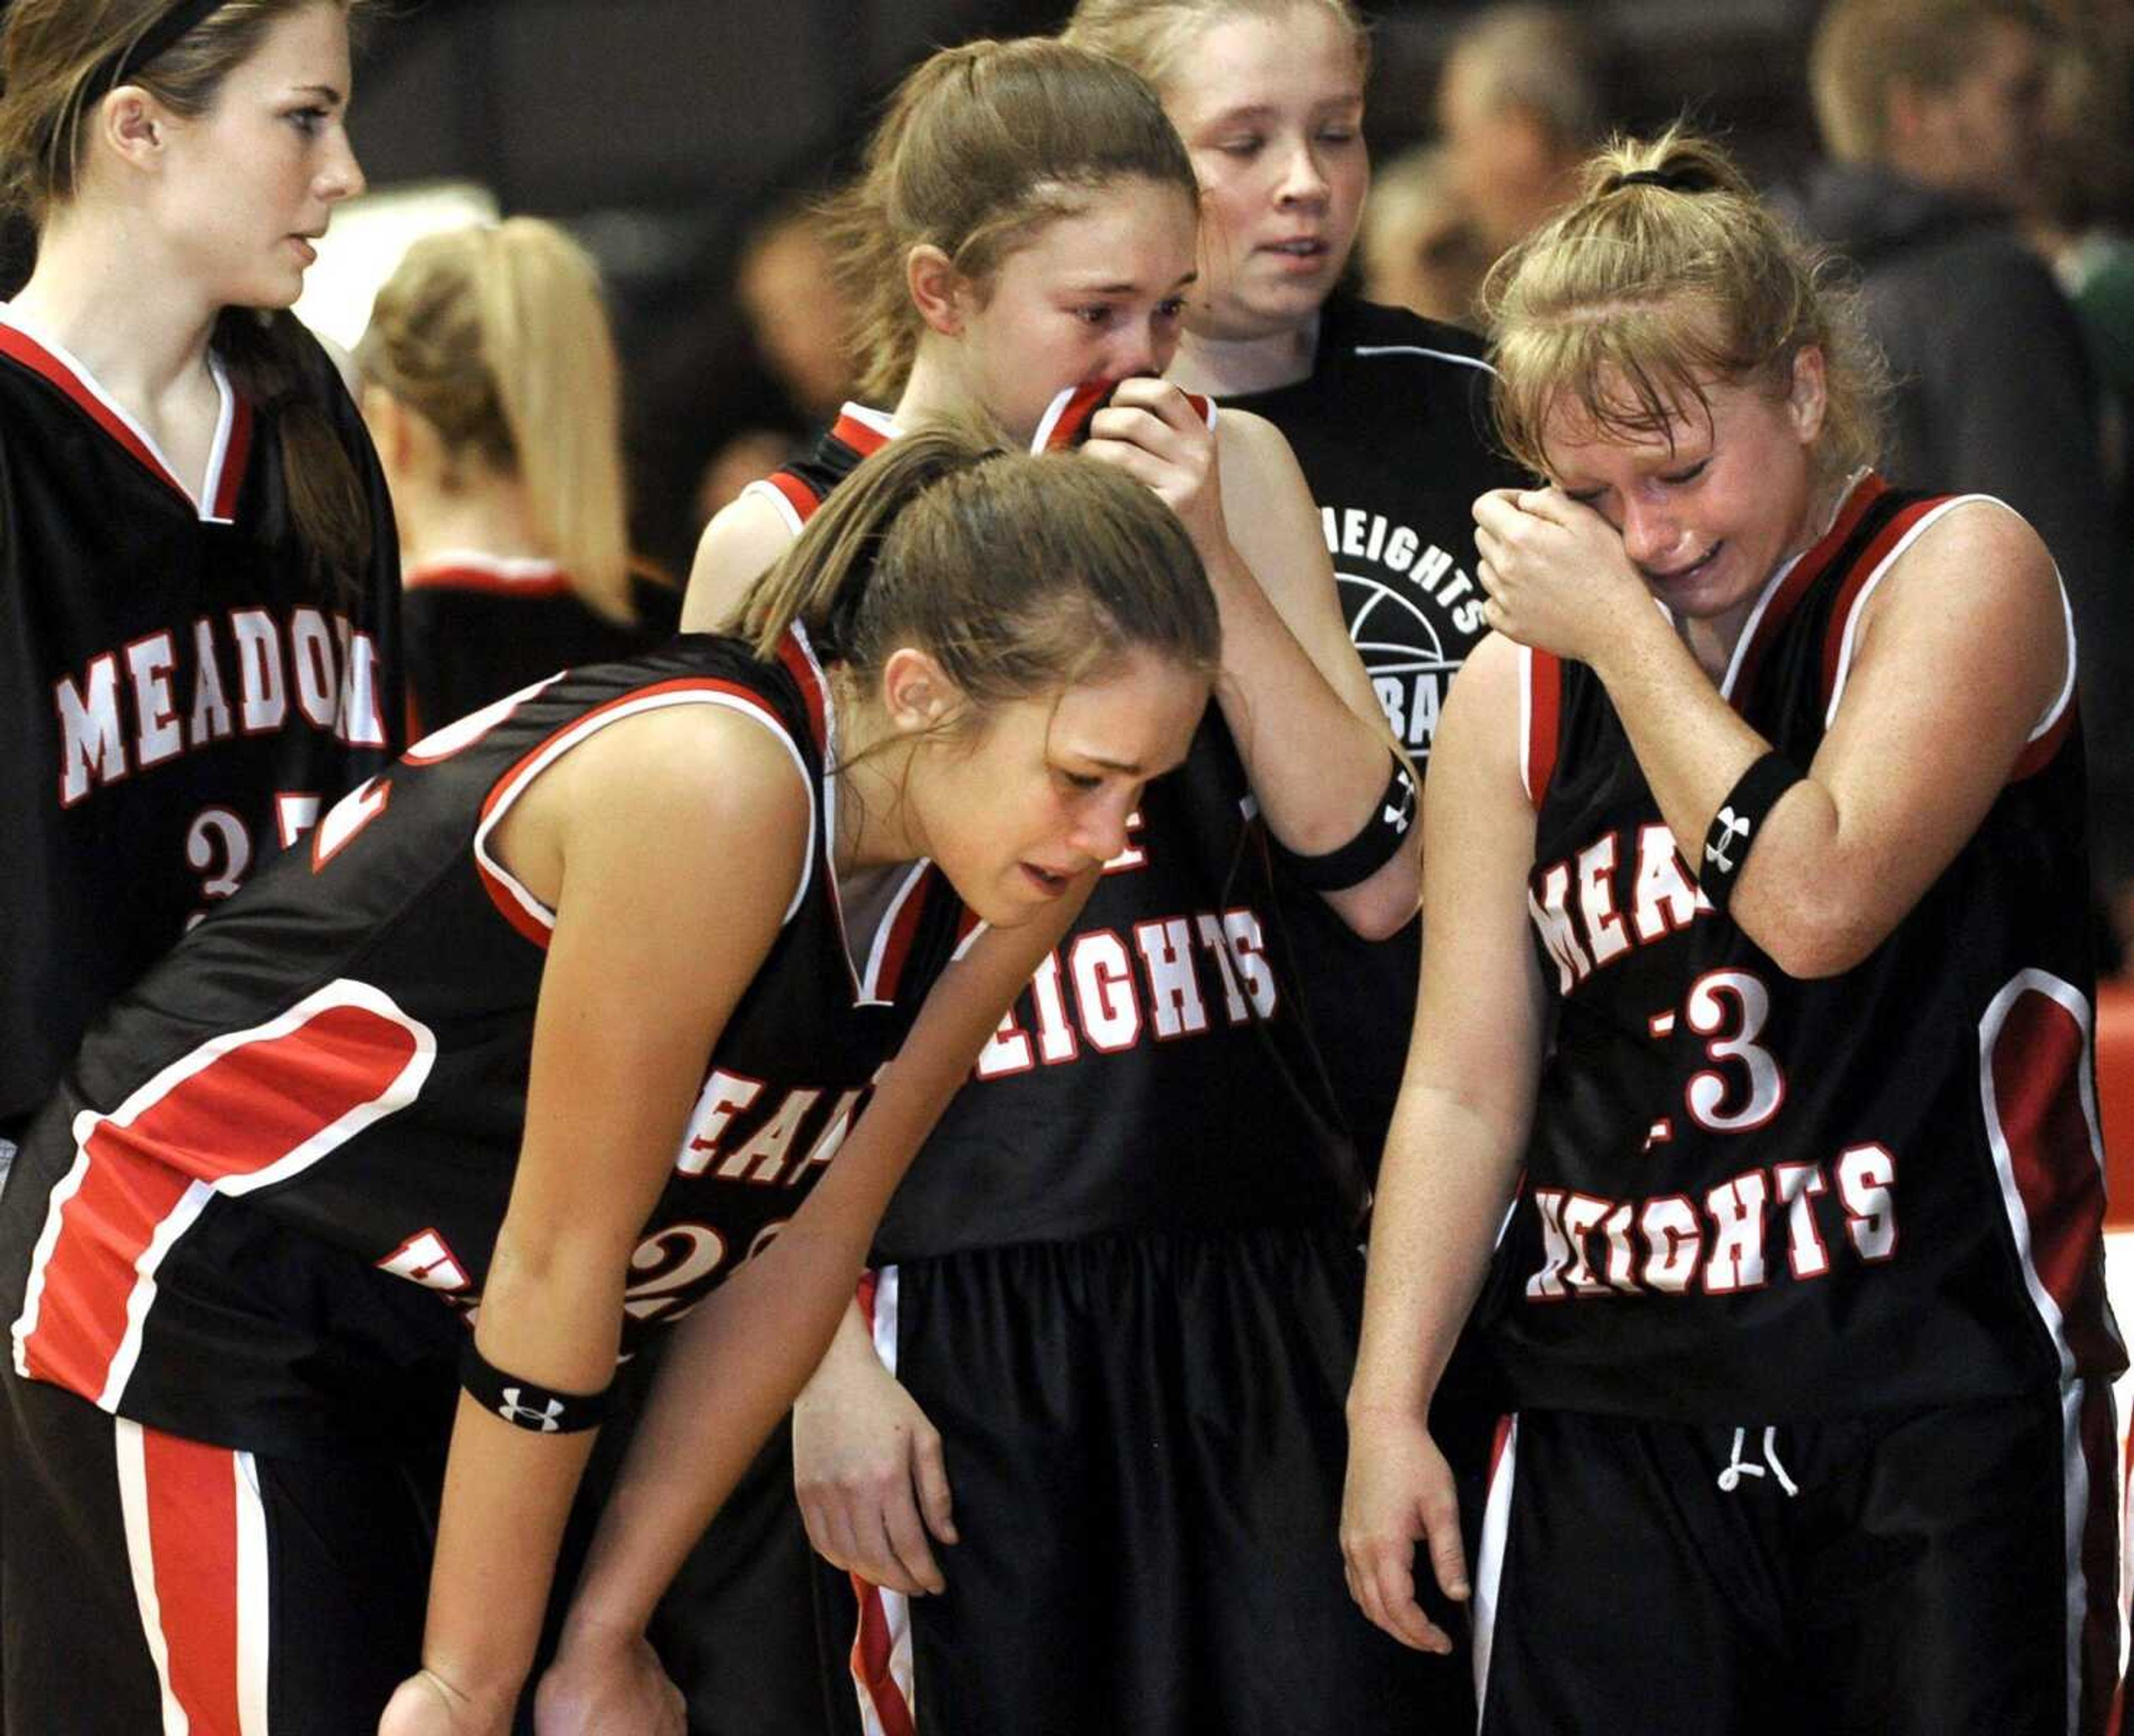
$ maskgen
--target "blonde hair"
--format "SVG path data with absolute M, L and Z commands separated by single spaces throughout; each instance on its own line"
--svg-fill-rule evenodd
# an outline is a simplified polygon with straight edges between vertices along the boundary
M 1619 139 L 1587 163 L 1581 200 L 1511 249 L 1491 270 L 1482 297 L 1498 375 L 1494 392 L 1500 434 L 1512 456 L 1539 474 L 1547 470 L 1542 437 L 1554 410 L 1568 403 L 1599 433 L 1630 438 L 1668 437 L 1680 410 L 1692 404 L 1709 414 L 1709 383 L 1754 383 L 1779 396 L 1789 389 L 1795 356 L 1812 346 L 1824 355 L 1828 407 L 1812 457 L 1819 476 L 1843 475 L 1875 460 L 1886 373 L 1866 332 L 1854 294 L 1831 282 L 1829 258 L 1784 228 L 1719 147 L 1676 126 L 1651 142 Z
M 471 454 L 497 472 L 519 479 L 540 537 L 587 606 L 613 621 L 632 620 L 617 360 L 596 268 L 586 251 L 550 222 L 522 217 L 427 236 L 415 242 L 379 293 L 355 357 L 365 376 L 421 415 L 437 430 L 450 461 Z
M 0 25 L 0 202 L 22 212 L 41 230 L 53 208 L 70 204 L 79 190 L 91 122 L 112 75 L 171 11 L 167 0 L 13 0 Z M 316 394 L 307 359 L 316 348 L 287 311 L 225 307 L 218 315 L 212 342 L 239 393 L 275 417 L 290 513 L 314 573 L 331 575 L 345 592 L 359 590 L 374 547 L 366 489 Z M 174 42 L 124 77 L 173 113 L 191 118 L 210 111 L 228 75 L 255 53 L 276 22 L 313 4 L 336 4 L 354 21 L 366 0 L 226 0 Z
M 1118 470 L 1065 452 L 1035 456 L 1011 450 L 973 424 L 944 421 L 899 436 L 837 487 L 789 551 L 750 587 L 727 625 L 767 659 L 789 624 L 799 620 L 822 649 L 863 678 L 878 672 L 898 646 L 912 645 L 932 654 L 971 702 L 975 721 L 992 705 L 1041 696 L 1099 674 L 1133 649 L 1144 649 L 1212 682 L 1219 662 L 1220 637 L 1214 598 L 1189 534 L 1157 496 Z
M 1992 21 L 2006 21 L 2051 41 L 2058 27 L 2050 12 L 2035 0 L 1834 0 L 1818 20 L 1810 49 L 1809 78 L 1814 113 L 1825 147 L 1832 157 L 1847 162 L 1879 160 L 1887 145 L 1890 88 L 1899 82 L 1936 93 L 1951 88 L 1977 61 L 1979 28 Z
M 1086 210 L 1092 195 L 1120 181 L 1138 178 L 1177 189 L 1197 210 L 1198 186 L 1189 157 L 1154 93 L 1141 78 L 1105 56 L 1045 37 L 977 41 L 937 52 L 903 80 L 869 144 L 861 176 L 827 210 L 841 279 L 856 312 L 856 345 L 862 362 L 862 395 L 886 403 L 900 393 L 916 354 L 921 323 L 906 289 L 905 261 L 915 246 L 937 246 L 964 277 L 983 280 L 1045 223 Z
M 1180 70 L 1190 40 L 1204 28 L 1229 17 L 1246 17 L 1276 20 L 1299 9 L 1318 10 L 1331 18 L 1349 41 L 1354 55 L 1359 79 L 1369 77 L 1371 59 L 1369 26 L 1351 0 L 1079 0 L 1062 32 L 1060 40 L 1103 53 L 1127 65 L 1161 93 Z

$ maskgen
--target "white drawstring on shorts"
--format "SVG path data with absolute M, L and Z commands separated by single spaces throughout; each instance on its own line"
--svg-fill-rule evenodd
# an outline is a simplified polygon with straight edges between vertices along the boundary
M 1799 1491 L 1775 1454 L 1775 1427 L 1768 1426 L 1763 1430 L 1762 1453 L 1765 1463 L 1760 1465 L 1743 1461 L 1741 1454 L 1747 1431 L 1744 1427 L 1735 1428 L 1729 1464 L 1716 1478 L 1717 1486 L 1723 1492 L 1734 1492 L 1744 1475 L 1761 1478 L 1768 1473 L 1774 1476 L 1789 1498 L 1797 1496 Z

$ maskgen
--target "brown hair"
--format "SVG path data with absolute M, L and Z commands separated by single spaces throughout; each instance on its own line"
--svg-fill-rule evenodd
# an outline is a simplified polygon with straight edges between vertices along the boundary
M 1317 9 L 1332 18 L 1353 46 L 1359 78 L 1368 78 L 1371 56 L 1369 27 L 1351 0 L 1079 0 L 1061 34 L 1061 40 L 1109 55 L 1126 65 L 1162 92 L 1179 68 L 1190 36 L 1221 19 L 1240 16 L 1275 20 L 1298 9 Z
M 553 224 L 524 217 L 427 235 L 414 243 L 379 294 L 355 358 L 364 375 L 423 417 L 437 430 L 449 463 L 469 454 L 499 473 L 521 479 L 538 532 L 587 605 L 611 620 L 631 620 L 618 365 L 596 268 L 587 253 Z
M 1035 456 L 1012 451 L 974 426 L 943 422 L 901 435 L 862 465 L 832 494 L 786 553 L 749 588 L 730 625 L 766 658 L 794 620 L 862 678 L 877 673 L 898 646 L 913 645 L 934 655 L 982 718 L 987 706 L 1045 694 L 1099 673 L 1133 649 L 1142 649 L 1212 680 L 1219 662 L 1220 635 L 1214 598 L 1190 538 L 1176 517 L 1151 491 L 1115 469 L 1064 452 Z
M 167 0 L 13 0 L 0 27 L 0 199 L 26 212 L 40 229 L 51 210 L 76 197 L 99 79 L 169 12 Z M 226 306 L 218 317 L 212 343 L 239 393 L 276 418 L 292 517 L 314 564 L 350 586 L 356 583 L 372 552 L 371 518 L 364 486 L 329 417 L 316 401 L 305 361 L 314 348 L 292 314 Z M 366 0 L 226 0 L 171 46 L 126 76 L 172 113 L 190 118 L 212 109 L 225 78 L 256 51 L 276 22 L 313 4 L 335 4 L 354 16 Z
M 905 79 L 869 143 L 861 176 L 828 208 L 840 277 L 857 314 L 857 346 L 863 361 L 862 395 L 886 403 L 900 392 L 917 350 L 920 321 L 906 292 L 905 259 L 915 245 L 938 246 L 965 277 L 983 278 L 1044 224 L 1085 209 L 1092 194 L 1118 181 L 1136 177 L 1176 188 L 1197 207 L 1198 186 L 1185 148 L 1147 83 L 1108 57 L 1049 38 L 977 41 L 937 52 Z
M 2050 41 L 2057 32 L 2054 18 L 2038 0 L 1834 0 L 1818 20 L 1809 54 L 1810 89 L 1818 127 L 1827 151 L 1841 161 L 1870 162 L 1879 159 L 1887 142 L 1890 86 L 1900 81 L 1929 91 L 1947 91 L 1977 62 L 1978 29 L 1992 21 L 2006 21 Z
M 1541 437 L 1552 410 L 1567 401 L 1600 432 L 1632 437 L 1667 436 L 1683 406 L 1708 407 L 1710 382 L 1755 383 L 1779 395 L 1789 388 L 1794 356 L 1813 345 L 1825 356 L 1828 404 L 1813 456 L 1818 475 L 1842 476 L 1875 459 L 1886 370 L 1866 335 L 1853 294 L 1831 283 L 1828 256 L 1804 244 L 1758 199 L 1734 162 L 1716 145 L 1676 126 L 1653 141 L 1619 140 L 1588 162 L 1581 200 L 1516 245 L 1492 268 L 1483 296 L 1498 375 L 1494 394 L 1501 434 L 1512 456 L 1538 473 L 1546 470 Z

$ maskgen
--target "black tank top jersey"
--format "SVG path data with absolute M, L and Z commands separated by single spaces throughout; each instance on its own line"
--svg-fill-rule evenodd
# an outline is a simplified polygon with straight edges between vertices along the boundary
M 1441 705 L 1454 675 L 1485 633 L 1482 591 L 1475 578 L 1471 503 L 1488 489 L 1518 485 L 1522 475 L 1494 446 L 1485 345 L 1471 333 L 1340 293 L 1323 306 L 1314 369 L 1304 380 L 1224 401 L 1271 421 L 1291 442 L 1318 508 L 1349 630 L 1397 738 L 1425 772 Z M 1412 1021 L 1419 966 L 1419 921 L 1386 942 L 1358 937 L 1316 893 L 1278 880 L 1283 919 L 1296 943 L 1301 995 L 1359 1148 L 1375 1165 L 1404 1064 Z
M 1524 1184 L 1499 1248 L 1486 1318 L 1520 1405 L 1716 1422 L 1780 1421 L 1998 1396 L 2126 1364 L 2103 1287 L 2103 1167 L 2093 1090 L 2083 758 L 2070 678 L 1975 834 L 1887 939 L 1857 967 L 1824 981 L 1792 979 L 1697 892 L 1600 681 L 1586 668 L 1524 653 L 1524 778 L 1538 808 L 1528 909 L 1559 1018 L 1543 1075 Z M 1899 494 L 1871 476 L 1855 487 L 1830 532 L 1765 590 L 1721 688 L 1745 721 L 1799 766 L 1808 765 L 1843 695 L 1861 610 L 1892 559 L 1954 501 Z
M 1126 852 L 1107 868 L 1084 909 L 998 1030 L 891 1203 L 876 1250 L 886 1261 L 1133 1228 L 1349 1221 L 1357 1207 L 1353 1155 L 1331 1126 L 1319 1064 L 1290 1003 L 1290 964 L 1272 911 L 1265 843 L 1232 738 L 1211 706 L 1180 769 L 1149 784 Z M 796 527 L 833 481 L 896 432 L 886 417 L 849 407 L 810 460 L 751 488 L 772 489 Z M 1104 396 L 1084 388 L 1061 396 L 1039 430 L 1039 446 L 1073 445 Z
M 0 306 L 0 784 L 9 816 L 0 840 L 0 1136 L 27 1116 L 50 1092 L 90 1019 L 178 939 L 186 926 L 307 829 L 321 809 L 384 764 L 400 742 L 396 538 L 384 483 L 355 409 L 323 351 L 309 344 L 302 391 L 326 410 L 359 475 L 371 514 L 373 559 L 358 583 L 313 577 L 292 520 L 275 412 L 240 398 L 215 366 L 224 409 L 198 504 L 154 443 L 75 359 Z
M 762 724 L 789 752 L 812 803 L 809 857 L 778 938 L 717 1039 L 672 1177 L 631 1259 L 623 1353 L 682 1315 L 786 1219 L 838 1148 L 967 926 L 963 905 L 925 863 L 897 871 L 867 952 L 855 965 L 829 859 L 837 813 L 825 760 L 833 725 L 818 670 L 796 634 L 775 665 L 727 639 L 691 635 L 645 658 L 558 676 L 433 734 L 334 808 L 311 840 L 200 927 L 91 1034 L 56 1099 L 35 1122 L 0 1205 L 0 1255 L 17 1368 L 143 1422 L 213 1443 L 297 1454 L 346 1444 L 385 1424 L 408 1370 L 445 1371 L 481 1291 L 520 1145 L 535 1004 L 553 914 L 495 860 L 488 841 L 520 793 L 559 757 L 611 722 L 675 704 L 722 706 Z
M 500 557 L 469 550 L 426 560 L 404 574 L 403 617 L 409 736 L 412 740 L 567 667 L 629 658 L 651 649 L 674 634 L 681 598 L 673 588 L 639 581 L 631 586 L 635 622 L 611 622 L 581 601 L 564 571 L 550 561 Z

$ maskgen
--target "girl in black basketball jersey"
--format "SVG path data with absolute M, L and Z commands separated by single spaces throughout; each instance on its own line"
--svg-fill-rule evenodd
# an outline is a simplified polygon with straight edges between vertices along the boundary
M 1147 482 L 1179 510 L 1215 578 L 1225 637 L 1219 702 L 1184 772 L 1150 791 L 1133 841 L 981 1060 L 968 1113 L 944 1122 L 879 1240 L 884 1268 L 794 1415 L 799 1495 L 818 1549 L 865 1580 L 841 1635 L 869 1717 L 930 1730 L 1349 1730 L 1403 1717 L 1411 1663 L 1352 1618 L 1329 1550 L 1342 1443 L 1339 1411 L 1356 1298 L 1354 1171 L 1330 1132 L 1272 904 L 1271 874 L 1295 875 L 1362 933 L 1387 934 L 1412 914 L 1417 880 L 1406 779 L 1340 611 L 1318 519 L 1285 442 L 1260 418 L 1224 412 L 1212 430 L 1182 391 L 1148 377 L 1170 362 L 1195 272 L 1197 184 L 1185 150 L 1143 80 L 1086 49 L 1033 41 L 973 44 L 934 56 L 899 92 L 844 213 L 849 264 L 872 312 L 870 389 L 895 413 L 852 408 L 816 459 L 728 509 L 706 535 L 688 607 L 710 620 L 851 458 L 926 407 L 975 405 L 1024 439 L 1081 413 L 1079 389 L 1130 376 L 1089 419 L 1088 454 Z
M 561 667 L 629 656 L 671 634 L 679 599 L 670 589 L 633 582 L 627 538 L 617 360 L 594 262 L 558 228 L 538 219 L 517 218 L 421 238 L 379 291 L 355 359 L 365 379 L 364 406 L 393 494 L 403 553 L 410 737 L 460 716 Z
M 384 763 L 398 736 L 397 568 L 389 507 L 356 411 L 322 350 L 287 311 L 336 205 L 364 185 L 345 129 L 350 6 L 339 0 L 20 0 L 0 27 L 0 190 L 37 229 L 35 268 L 0 320 L 0 767 L 10 822 L 0 840 L 0 1160 L 99 1010 L 341 793 Z
M 2114 1721 L 2122 1662 L 2112 1377 L 2126 1362 L 2103 1294 L 2074 645 L 2054 564 L 2030 528 L 1997 501 L 1905 495 L 1871 474 L 1873 378 L 1849 311 L 1716 149 L 1678 132 L 1596 157 L 1581 201 L 1499 262 L 1488 291 L 1506 437 L 1547 483 L 1475 503 L 1491 626 L 1449 707 L 1427 816 L 1432 945 L 1374 1222 L 1342 1535 L 1353 1593 L 1372 1619 L 1412 1646 L 1439 1639 L 1414 1599 L 1417 1545 L 1448 1594 L 1471 1594 L 1446 1473 L 1423 1419 L 1433 1382 L 1478 1290 L 1485 1331 L 1519 1407 L 1501 1433 L 1473 1587 L 1483 1731 L 2100 1732 Z
M 1146 779 L 1179 760 L 1206 702 L 1219 646 L 1216 610 L 1187 537 L 1141 486 L 1094 465 L 1007 453 L 963 433 L 924 429 L 866 468 L 744 601 L 744 639 L 705 636 L 530 687 L 428 737 L 328 814 L 316 837 L 199 928 L 91 1034 L 0 1196 L 0 1309 L 13 1322 L 5 1397 L 8 1713 L 14 1727 L 101 1736 L 160 1728 L 501 1736 L 532 1656 L 562 1522 L 619 1355 L 684 1314 L 612 1506 L 623 1520 L 649 1498 L 699 1529 L 828 1340 L 892 1182 L 1013 994 L 1124 837 Z M 591 1701 L 561 1681 L 540 1714 L 601 1730 L 679 1730 L 680 1712 L 649 1656 L 635 1654 Z
M 1485 633 L 1468 508 L 1476 494 L 1518 480 L 1489 436 L 1488 371 L 1479 339 L 1460 329 L 1362 300 L 1342 287 L 1371 177 L 1362 123 L 1370 50 L 1363 20 L 1348 0 L 1080 0 L 1065 36 L 1122 60 L 1156 88 L 1192 158 L 1204 193 L 1199 276 L 1187 297 L 1179 348 L 1166 377 L 1272 421 L 1294 448 L 1319 508 L 1349 629 L 1393 731 L 1421 772 L 1426 772 L 1442 700 L 1467 653 Z M 1413 1010 L 1421 922 L 1384 943 L 1362 940 L 1308 894 L 1292 888 L 1283 901 L 1314 1025 L 1359 1150 L 1374 1164 L 1397 1089 Z

